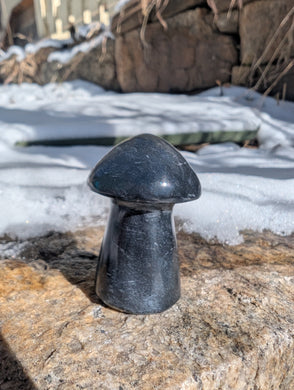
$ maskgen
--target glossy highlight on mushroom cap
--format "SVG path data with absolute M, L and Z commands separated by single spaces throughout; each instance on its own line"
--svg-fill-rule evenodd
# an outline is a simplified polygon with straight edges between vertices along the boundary
M 142 134 L 129 139 L 119 144 L 110 151 L 95 167 L 89 176 L 88 183 L 91 189 L 100 194 L 122 201 L 140 203 L 155 203 L 172 204 L 190 201 L 200 198 L 201 188 L 198 177 L 179 151 L 163 139 L 151 134 Z

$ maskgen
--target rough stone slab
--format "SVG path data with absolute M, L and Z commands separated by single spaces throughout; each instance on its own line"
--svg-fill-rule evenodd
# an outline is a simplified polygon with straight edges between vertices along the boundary
M 221 33 L 234 34 L 238 34 L 239 30 L 239 11 L 237 10 L 233 10 L 233 11 L 229 13 L 225 12 L 218 15 L 215 19 L 215 23 L 218 29 Z
M 245 5 L 240 15 L 240 29 L 241 51 L 241 63 L 247 65 L 257 61 L 268 46 L 273 36 L 278 29 L 282 21 L 293 6 L 293 0 L 262 0 L 258 1 L 255 1 L 249 4 Z M 280 31 L 264 55 L 262 62 L 264 64 L 268 62 L 271 58 L 293 22 L 293 14 L 288 22 L 278 31 Z M 282 52 L 285 56 L 294 56 L 294 45 L 293 41 L 294 37 L 294 32 L 292 28 L 292 32 L 282 48 L 276 57 L 276 60 Z
M 205 241 L 196 235 L 178 234 L 179 253 L 181 265 L 182 297 L 171 309 L 161 314 L 145 316 L 126 315 L 107 308 L 95 297 L 93 286 L 98 252 L 104 231 L 98 228 L 65 234 L 53 234 L 43 238 L 32 240 L 17 259 L 0 260 L 1 279 L 0 284 L 1 365 L 0 388 L 5 389 L 160 389 L 275 389 L 288 390 L 294 388 L 294 237 L 280 237 L 267 233 L 260 234 L 249 232 L 245 233 L 245 243 L 233 247 Z
M 166 31 L 158 22 L 147 25 L 145 36 L 145 44 L 141 41 L 139 28 L 116 38 L 115 53 L 118 79 L 123 92 L 132 92 L 136 91 L 149 92 L 153 91 L 162 92 L 185 92 L 212 87 L 216 85 L 216 81 L 225 82 L 230 81 L 230 75 L 232 66 L 237 64 L 238 60 L 237 51 L 232 37 L 218 34 L 213 31 L 213 16 L 205 9 L 199 9 L 188 11 L 166 20 L 168 27 Z

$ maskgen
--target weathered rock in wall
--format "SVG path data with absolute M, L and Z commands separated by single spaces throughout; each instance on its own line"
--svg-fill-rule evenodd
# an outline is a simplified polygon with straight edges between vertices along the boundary
M 232 8 L 233 9 L 238 8 L 242 8 L 244 5 L 254 1 L 260 1 L 258 0 L 211 0 L 207 0 L 207 3 L 211 8 L 214 12 L 218 14 L 222 12 L 226 12 Z
M 163 9 L 160 22 L 154 11 L 150 16 L 145 31 L 139 24 L 139 19 L 143 21 L 144 8 L 138 6 L 139 0 L 132 0 L 119 16 L 114 19 L 113 30 L 116 34 L 116 45 L 115 52 L 118 80 L 123 91 L 190 92 L 212 87 L 220 83 L 230 82 L 249 87 L 257 86 L 258 90 L 262 92 L 266 90 L 293 100 L 293 83 L 290 62 L 294 60 L 294 15 L 293 0 L 245 0 L 232 2 L 231 0 L 210 0 L 204 4 L 200 1 L 181 2 L 170 0 L 169 5 L 172 16 Z M 270 75 L 267 71 L 261 79 L 261 71 L 269 61 L 272 65 Z M 243 65 L 251 67 L 250 73 Z M 282 22 L 288 13 L 286 23 Z
M 285 24 L 281 27 L 281 23 L 285 17 L 294 6 L 293 0 L 278 0 L 261 0 L 255 1 L 249 4 L 245 5 L 240 15 L 240 24 L 241 60 L 241 64 L 251 64 L 255 62 L 262 56 L 262 64 L 269 62 L 273 56 L 276 60 L 281 56 L 294 57 L 294 31 L 293 27 L 294 19 L 294 11 Z M 292 23 L 292 31 L 290 29 Z M 285 42 L 281 42 L 284 38 Z M 281 45 L 280 49 L 277 48 Z
M 42 84 L 54 81 L 62 81 L 80 78 L 97 84 L 107 89 L 128 92 L 134 91 L 155 92 L 176 92 L 185 93 L 209 88 L 225 82 L 253 87 L 262 92 L 267 91 L 273 94 L 279 93 L 280 97 L 293 98 L 293 82 L 294 44 L 294 0 L 244 0 L 240 1 L 222 0 L 177 0 L 161 1 L 160 13 L 156 15 L 156 7 L 148 8 L 152 0 L 131 0 L 112 21 L 112 30 L 115 35 L 115 41 L 108 39 L 104 51 L 103 46 L 93 48 L 87 53 L 79 53 L 67 64 L 56 62 L 47 62 L 48 55 L 55 49 L 51 48 L 42 49 L 34 55 L 28 55 L 26 59 L 18 63 L 14 57 L 0 63 L 0 81 L 19 82 L 37 82 Z M 148 23 L 142 27 L 143 20 L 148 14 Z M 287 20 L 282 23 L 286 15 Z M 271 65 L 266 68 L 267 62 Z
M 48 62 L 48 57 L 52 52 L 56 51 L 56 48 L 49 47 L 41 49 L 34 54 L 29 54 L 22 61 L 18 61 L 15 55 L 0 63 L 0 81 L 5 82 L 12 82 L 16 83 L 25 82 L 35 82 L 41 85 L 52 82 L 59 82 L 76 79 L 82 79 L 99 85 L 106 89 L 120 91 L 120 87 L 117 80 L 116 73 L 116 67 L 114 53 L 114 48 L 115 44 L 113 39 L 107 39 L 103 45 L 97 46 L 86 52 L 77 53 L 68 63 L 64 64 L 56 61 Z
M 239 10 L 233 9 L 230 13 L 226 12 L 221 12 L 223 13 L 218 14 L 214 21 L 216 26 L 221 33 L 232 34 L 238 34 L 239 30 Z
M 141 27 L 145 16 L 148 14 L 148 22 L 153 21 L 151 22 L 158 21 L 155 8 L 153 6 L 149 13 L 148 5 L 149 7 L 153 0 L 145 0 L 145 2 L 141 0 L 130 0 L 123 9 L 121 13 L 114 15 L 111 26 L 113 34 L 123 34 L 127 32 Z M 165 19 L 178 14 L 188 9 L 206 5 L 206 0 L 173 0 L 160 3 L 165 6 L 159 8 L 160 16 Z
M 167 30 L 159 23 L 152 23 L 147 25 L 143 42 L 140 36 L 141 29 L 136 29 L 130 32 L 118 36 L 116 40 L 115 54 L 118 79 L 123 92 L 139 91 L 180 92 L 208 88 L 215 85 L 217 80 L 224 82 L 230 81 L 230 74 L 232 66 L 238 64 L 238 57 L 233 38 L 229 36 L 217 34 L 212 27 L 213 17 L 206 8 L 197 8 L 193 10 L 184 12 L 166 20 Z
M 116 72 L 116 67 L 114 53 L 114 48 L 115 44 L 113 39 L 107 39 L 104 44 L 93 48 L 89 51 L 85 53 L 81 52 L 76 55 L 69 63 L 63 64 L 56 61 L 49 62 L 45 61 L 42 63 L 39 75 L 39 83 L 44 84 L 51 82 L 70 80 L 77 79 L 82 79 L 99 85 L 104 88 L 119 91 L 120 87 L 117 81 Z
M 91 82 L 95 83 L 101 86 L 106 89 L 109 89 L 117 91 L 121 89 L 117 80 L 115 58 L 114 53 L 115 47 L 115 43 L 113 39 L 107 39 L 105 46 L 101 46 L 91 49 L 86 55 L 80 54 L 80 60 L 78 66 L 73 71 L 72 78 L 79 78 Z

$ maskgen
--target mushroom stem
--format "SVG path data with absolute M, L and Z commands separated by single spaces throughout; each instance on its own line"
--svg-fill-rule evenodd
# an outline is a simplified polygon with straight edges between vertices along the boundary
M 114 200 L 99 257 L 96 282 L 96 292 L 103 302 L 109 306 L 124 312 L 142 314 L 162 312 L 172 306 L 180 298 L 180 287 L 179 268 L 174 223 L 172 215 L 173 204 L 161 204 L 153 205 L 141 203 L 136 203 Z

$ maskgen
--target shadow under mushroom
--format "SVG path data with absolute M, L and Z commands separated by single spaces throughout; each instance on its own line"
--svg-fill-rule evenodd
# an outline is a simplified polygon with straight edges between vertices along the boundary
M 260 233 L 249 231 L 243 232 L 244 242 L 236 246 L 227 245 L 217 242 L 208 242 L 196 233 L 188 234 L 181 230 L 177 234 L 181 277 L 187 277 L 207 269 L 224 269 L 231 270 L 236 268 L 262 264 L 266 258 L 268 264 L 284 264 L 293 262 L 294 235 L 283 237 L 267 231 Z M 91 302 L 105 306 L 95 293 L 95 282 L 96 270 L 103 233 L 103 228 L 90 228 L 88 232 L 82 231 L 78 233 L 59 233 L 55 232 L 29 241 L 26 247 L 18 257 L 35 267 L 48 268 L 59 270 L 70 283 L 77 286 L 88 298 Z M 92 235 L 93 241 L 90 245 L 84 241 L 87 235 Z
M 83 242 L 83 235 L 68 232 L 66 233 L 54 232 L 50 233 L 45 236 L 29 240 L 25 248 L 21 253 L 19 257 L 25 262 L 46 272 L 46 269 L 55 269 L 61 272 L 66 279 L 72 284 L 77 286 L 88 298 L 93 303 L 103 305 L 101 301 L 97 296 L 95 292 L 95 277 L 99 250 L 103 232 L 101 228 L 95 229 L 95 228 L 90 231 L 96 239 L 94 247 L 77 242 L 77 235 Z M 95 233 L 97 233 L 97 239 Z

